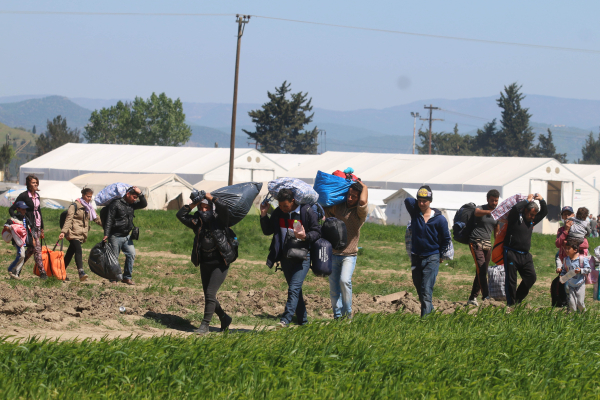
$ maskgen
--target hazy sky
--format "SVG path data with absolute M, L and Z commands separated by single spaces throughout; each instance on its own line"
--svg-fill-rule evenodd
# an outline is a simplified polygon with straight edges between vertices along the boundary
M 600 53 L 595 54 L 477 43 L 328 27 L 256 18 L 251 18 L 242 41 L 239 102 L 265 102 L 267 92 L 288 79 L 294 91 L 308 91 L 317 107 L 339 110 L 387 107 L 427 98 L 462 98 L 496 95 L 505 85 L 515 81 L 523 84 L 525 93 L 584 99 L 600 99 L 600 81 L 597 77 Z M 232 99 L 236 37 L 235 16 L 197 16 L 178 17 L 162 16 L 18 15 L 0 14 L 0 96 L 34 94 L 58 94 L 71 97 L 118 98 L 146 97 L 154 90 L 187 101 L 229 103 Z M 257 1 L 128 1 L 104 0 L 100 2 L 2 0 L 0 10 L 181 13 L 238 13 L 429 34 L 587 49 L 600 51 L 600 1 L 426 1 Z

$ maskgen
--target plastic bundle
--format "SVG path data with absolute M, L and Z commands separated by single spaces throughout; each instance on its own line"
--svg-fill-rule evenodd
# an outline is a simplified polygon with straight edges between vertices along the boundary
M 117 182 L 119 183 L 114 183 L 107 186 L 98 193 L 95 198 L 95 201 L 98 206 L 105 206 L 109 204 L 114 199 L 123 197 L 126 193 L 128 189 L 133 186 L 128 184 Z
M 93 247 L 90 252 L 88 263 L 91 271 L 101 277 L 107 279 L 115 281 L 121 281 L 123 277 L 117 255 L 109 243 L 101 242 Z
M 308 184 L 300 179 L 285 177 L 286 178 L 281 178 L 268 182 L 268 189 L 270 195 L 276 198 L 281 189 L 290 189 L 294 194 L 295 201 L 299 204 L 315 204 L 319 199 L 319 194 Z
M 315 180 L 314 189 L 318 194 L 319 198 L 319 204 L 325 207 L 329 207 L 346 201 L 346 197 L 349 189 L 353 182 L 335 175 L 328 174 L 318 170 Z
M 249 212 L 252 206 L 253 202 L 260 192 L 262 188 L 262 183 L 252 182 L 247 182 L 221 188 L 211 192 L 212 196 L 216 197 L 229 209 L 229 226 L 233 226 L 242 220 Z

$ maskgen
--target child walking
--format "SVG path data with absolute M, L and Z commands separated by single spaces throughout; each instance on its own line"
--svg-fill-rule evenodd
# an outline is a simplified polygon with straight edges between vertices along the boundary
M 31 242 L 32 237 L 31 232 L 30 223 L 26 216 L 26 211 L 28 207 L 23 201 L 19 201 L 15 204 L 17 212 L 14 217 L 9 219 L 5 225 L 5 230 L 10 232 L 12 239 L 11 241 L 16 251 L 16 255 L 15 259 L 8 268 L 9 277 L 12 279 L 20 279 L 20 273 L 26 259 L 26 245 Z
M 567 292 L 567 296 L 568 306 L 571 311 L 585 311 L 585 275 L 591 272 L 589 258 L 583 256 L 578 252 L 579 243 L 573 240 L 568 240 L 565 246 L 567 256 L 563 265 L 561 282 L 568 278 L 565 284 L 565 288 Z

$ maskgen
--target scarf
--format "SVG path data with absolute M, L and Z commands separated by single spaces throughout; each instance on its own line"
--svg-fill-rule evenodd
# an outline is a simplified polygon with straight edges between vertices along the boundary
M 94 221 L 97 217 L 97 215 L 93 207 L 89 204 L 82 198 L 79 199 L 79 200 L 86 210 L 87 214 L 88 212 L 90 216 L 90 220 Z

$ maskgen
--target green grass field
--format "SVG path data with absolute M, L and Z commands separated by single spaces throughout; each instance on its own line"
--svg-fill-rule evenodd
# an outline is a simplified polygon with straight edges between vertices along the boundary
M 462 310 L 450 315 L 435 314 L 426 319 L 406 314 L 358 314 L 351 323 L 312 317 L 310 325 L 281 331 L 241 331 L 201 338 L 164 337 L 89 341 L 6 340 L 0 343 L 0 392 L 4 398 L 269 398 L 358 398 L 362 399 L 393 398 L 598 398 L 600 391 L 595 375 L 600 367 L 600 358 L 596 349 L 599 326 L 598 307 L 587 299 L 589 312 L 583 314 L 566 314 L 562 311 L 536 308 L 549 305 L 548 283 L 554 276 L 554 237 L 534 234 L 532 251 L 539 278 L 528 299 L 534 309 L 518 309 L 506 315 L 503 309 L 486 309 L 473 316 Z M 133 279 L 147 286 L 140 292 L 185 299 L 185 293 L 175 287 L 200 288 L 199 272 L 189 261 L 193 235 L 175 219 L 175 212 L 137 211 L 135 221 L 141 230 Z M 410 278 L 410 265 L 404 249 L 404 228 L 366 224 L 361 233 L 361 249 L 354 278 L 354 292 L 378 295 L 405 290 L 415 293 Z M 269 287 L 285 291 L 283 276 L 264 266 L 270 238 L 262 235 L 256 215 L 251 215 L 233 228 L 240 241 L 240 259 L 233 265 L 222 290 L 251 290 Z M 442 265 L 434 293 L 434 298 L 466 301 L 475 271 L 468 247 L 455 243 L 456 259 Z M 93 300 L 104 293 L 104 286 L 26 279 L 9 283 L 14 286 L 47 286 Z M 60 211 L 44 210 L 48 246 L 56 241 Z M 304 292 L 328 297 L 328 282 L 309 273 Z M 235 320 L 248 325 L 273 325 L 276 319 L 244 314 Z M 185 306 L 193 311 L 180 321 L 199 321 L 202 317 L 202 304 Z M 90 237 L 84 248 L 89 249 L 102 239 L 101 229 L 93 225 Z M 1 244 L 0 261 L 5 267 L 14 256 L 9 245 Z M 161 320 L 141 319 L 134 322 L 137 327 L 161 327 Z M 600 239 L 590 239 L 590 248 L 600 245 Z M 118 286 L 118 293 L 130 292 L 128 287 Z M 31 274 L 31 261 L 25 268 L 25 274 Z M 132 324 L 120 318 L 124 327 Z
M 539 399 L 599 398 L 600 390 L 597 375 L 600 365 L 597 349 L 600 323 L 595 313 L 567 315 L 550 310 L 534 311 L 519 310 L 507 315 L 503 310 L 485 310 L 475 316 L 460 312 L 448 316 L 436 315 L 424 320 L 416 316 L 396 313 L 388 315 L 362 315 L 349 322 L 312 323 L 307 326 L 281 331 L 256 331 L 203 338 L 171 338 L 105 340 L 93 342 L 60 342 L 31 340 L 24 343 L 0 343 L 0 391 L 4 398 L 110 398 L 303 399 L 406 399 L 425 398 L 498 399 L 502 398 Z

